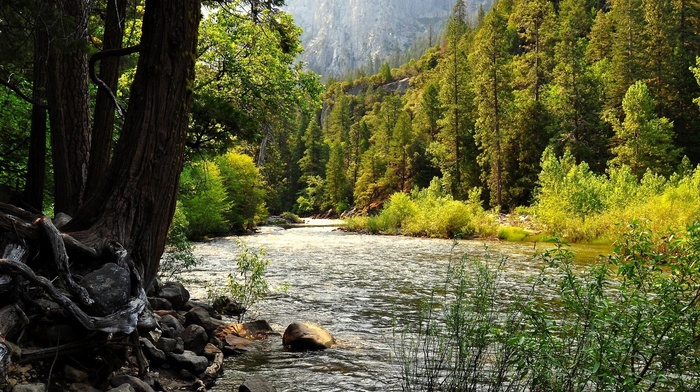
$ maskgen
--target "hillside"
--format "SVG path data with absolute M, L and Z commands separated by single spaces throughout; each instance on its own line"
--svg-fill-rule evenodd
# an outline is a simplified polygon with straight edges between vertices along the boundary
M 429 38 L 432 24 L 433 42 L 437 40 L 441 29 L 450 14 L 455 0 L 438 0 L 427 2 L 423 0 L 392 0 L 378 1 L 356 0 L 288 0 L 284 10 L 292 15 L 297 23 L 304 31 L 301 37 L 305 50 L 300 59 L 308 63 L 309 69 L 324 76 L 338 76 L 373 62 L 377 66 L 391 56 L 406 50 L 419 38 Z M 467 11 L 472 15 L 476 15 L 480 5 L 489 6 L 492 0 L 469 0 L 467 4 Z

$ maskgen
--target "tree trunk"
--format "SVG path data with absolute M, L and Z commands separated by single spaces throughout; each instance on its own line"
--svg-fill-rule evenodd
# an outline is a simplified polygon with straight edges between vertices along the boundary
M 97 93 L 94 114 L 91 145 L 85 192 L 85 199 L 89 198 L 96 190 L 103 174 L 107 172 L 110 161 L 113 134 L 115 122 L 115 106 L 111 96 L 104 88 L 100 87 Z M 107 1 L 107 11 L 103 44 L 103 50 L 120 49 L 123 41 L 126 6 L 126 0 Z M 117 55 L 101 59 L 99 67 L 99 78 L 115 95 L 119 76 L 119 67 L 120 59 Z
M 89 107 L 88 66 L 86 49 L 88 13 L 87 0 L 67 0 L 60 2 L 56 2 L 58 14 L 66 27 L 52 38 L 48 64 L 49 74 L 47 89 L 54 168 L 55 192 L 55 212 L 62 212 L 72 215 L 77 211 L 82 199 L 89 156 L 90 142 L 89 126 L 90 122 Z
M 45 182 L 46 164 L 46 138 L 47 128 L 46 124 L 47 116 L 46 109 L 37 103 L 46 101 L 46 64 L 48 57 L 48 36 L 45 27 L 38 23 L 35 28 L 34 47 L 33 94 L 34 102 L 32 106 L 30 140 L 28 167 L 24 193 L 24 200 L 26 204 L 37 211 L 43 211 L 43 195 Z
M 175 207 L 184 154 L 184 148 L 191 104 L 197 34 L 200 16 L 200 0 L 167 1 L 163 0 L 147 0 L 145 10 L 139 60 L 124 126 L 108 172 L 93 196 L 87 200 L 65 230 L 74 232 L 75 237 L 93 245 L 116 240 L 129 252 L 142 275 L 145 287 L 149 286 L 156 275 Z

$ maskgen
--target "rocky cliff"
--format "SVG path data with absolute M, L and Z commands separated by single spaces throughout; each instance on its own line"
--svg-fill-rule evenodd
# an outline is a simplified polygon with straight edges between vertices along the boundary
M 287 0 L 284 10 L 292 15 L 299 26 L 304 29 L 302 41 L 306 50 L 301 60 L 308 63 L 310 69 L 325 76 L 339 76 L 349 71 L 366 65 L 371 61 L 380 63 L 393 54 L 405 51 L 420 37 L 428 36 L 432 24 L 435 30 L 434 34 L 437 38 L 440 29 L 451 13 L 455 0 Z M 491 4 L 491 0 L 467 0 L 467 11 L 475 16 L 482 3 L 485 8 Z

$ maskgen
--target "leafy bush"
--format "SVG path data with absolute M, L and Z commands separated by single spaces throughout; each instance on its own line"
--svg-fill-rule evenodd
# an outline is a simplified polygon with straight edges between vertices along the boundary
M 443 296 L 433 295 L 422 307 L 417 320 L 398 332 L 394 353 L 402 366 L 402 390 L 465 391 L 485 390 L 492 391 L 636 391 L 663 390 L 690 391 L 700 389 L 700 343 L 697 332 L 700 324 L 700 283 L 697 278 L 700 271 L 700 225 L 690 226 L 682 236 L 664 236 L 662 253 L 652 239 L 656 236 L 641 225 L 633 225 L 617 244 L 615 252 L 596 265 L 582 270 L 574 266 L 572 252 L 561 246 L 537 257 L 546 265 L 527 293 L 508 303 L 500 302 L 513 294 L 508 280 L 502 278 L 505 259 L 481 261 L 465 257 L 450 265 L 445 285 L 439 289 Z
M 226 194 L 219 169 L 213 162 L 203 161 L 190 164 L 185 167 L 181 176 L 180 189 L 180 203 L 188 224 L 187 229 L 187 236 L 194 239 L 200 239 L 209 234 L 219 234 L 225 232 L 227 228 L 224 212 L 229 209 L 229 204 L 226 199 Z
M 700 168 L 692 169 L 686 158 L 678 172 L 667 179 L 648 170 L 639 180 L 629 167 L 610 168 L 606 175 L 595 175 L 585 163 L 577 164 L 569 152 L 559 159 L 549 148 L 544 154 L 535 203 L 528 210 L 542 231 L 572 241 L 590 241 L 601 238 L 613 241 L 623 234 L 626 225 L 636 220 L 647 220 L 653 232 L 661 233 L 684 228 L 700 217 Z
M 492 236 L 496 234 L 496 221 L 493 215 L 484 210 L 481 205 L 480 191 L 476 189 L 471 192 L 468 201 L 454 200 L 451 196 L 443 191 L 439 179 L 435 178 L 428 188 L 414 191 L 410 196 L 401 192 L 393 194 L 378 216 L 366 218 L 355 218 L 348 220 L 346 226 L 347 230 L 366 231 L 373 233 L 385 233 L 450 238 L 475 235 Z
M 230 227 L 238 230 L 251 228 L 255 223 L 264 219 L 268 215 L 265 203 L 264 178 L 250 156 L 232 150 L 226 154 L 217 158 L 216 162 L 221 172 L 221 179 L 227 195 L 226 200 L 230 207 L 223 213 Z
M 226 298 L 232 299 L 234 303 L 238 304 L 242 311 L 239 317 L 239 322 L 243 321 L 244 315 L 249 314 L 256 304 L 265 299 L 270 294 L 270 289 L 267 281 L 264 276 L 266 269 L 270 262 L 265 257 L 264 249 L 257 251 L 252 250 L 244 243 L 240 241 L 236 243 L 239 248 L 239 252 L 236 258 L 236 272 L 228 274 L 226 286 L 223 288 L 208 288 L 208 297 L 214 302 Z

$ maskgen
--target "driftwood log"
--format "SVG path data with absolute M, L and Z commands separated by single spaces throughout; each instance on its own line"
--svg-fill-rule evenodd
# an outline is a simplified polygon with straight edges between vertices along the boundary
M 125 249 L 117 242 L 106 242 L 98 248 L 80 242 L 66 233 L 61 233 L 54 225 L 50 218 L 33 214 L 15 206 L 0 203 L 0 304 L 0 375 L 5 372 L 13 356 L 18 356 L 16 345 L 11 343 L 13 336 L 21 336 L 21 330 L 27 326 L 32 315 L 27 316 L 23 308 L 32 309 L 31 302 L 41 299 L 58 305 L 67 317 L 87 330 L 96 332 L 95 337 L 103 343 L 115 341 L 115 335 L 125 337 L 121 344 L 133 340 L 138 325 L 155 325 L 150 312 L 145 312 L 147 300 L 141 277 Z M 128 271 L 131 283 L 128 302 L 119 309 L 111 309 L 111 314 L 95 314 L 95 300 L 79 282 L 82 276 L 98 269 L 106 263 L 114 263 Z M 37 348 L 19 353 L 21 361 L 34 354 L 40 355 L 45 351 L 58 352 L 59 347 Z M 86 348 L 93 348 L 95 344 L 81 344 Z M 81 346 L 73 346 L 71 351 L 79 350 Z

